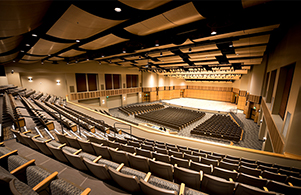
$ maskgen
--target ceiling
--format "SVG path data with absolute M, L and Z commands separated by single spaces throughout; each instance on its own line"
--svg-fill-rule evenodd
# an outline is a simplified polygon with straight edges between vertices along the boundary
M 283 18 L 281 14 L 285 8 L 283 2 L 266 0 L 216 1 L 142 0 L 112 0 L 108 1 L 0 1 L 0 64 L 20 63 L 25 65 L 32 63 L 61 63 L 72 68 L 72 64 L 81 63 L 93 60 L 101 64 L 124 67 L 144 71 L 156 72 L 157 74 L 186 79 L 186 81 L 215 81 L 232 82 L 248 72 L 254 66 L 261 64 L 263 56 L 269 45 L 271 38 L 280 25 Z

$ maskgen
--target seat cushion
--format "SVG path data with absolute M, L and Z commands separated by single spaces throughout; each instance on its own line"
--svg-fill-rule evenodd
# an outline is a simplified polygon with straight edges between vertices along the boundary
M 62 179 L 55 179 L 57 180 L 53 180 L 50 184 L 50 190 L 51 194 L 68 195 L 79 195 L 81 194 L 83 190 L 69 183 Z
M 38 193 L 34 192 L 36 191 L 33 191 L 31 187 L 30 187 L 24 183 L 16 179 L 12 179 L 9 183 L 10 190 L 12 194 L 17 195 L 38 195 Z

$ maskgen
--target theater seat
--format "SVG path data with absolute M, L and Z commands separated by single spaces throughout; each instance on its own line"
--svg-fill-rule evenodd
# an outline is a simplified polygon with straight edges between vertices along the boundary
M 54 156 L 53 155 L 52 153 L 46 145 L 47 142 L 51 141 L 51 139 L 49 140 L 43 141 L 38 138 L 32 138 L 32 139 L 37 146 L 40 150 L 41 151 L 46 155 L 50 156 Z
M 204 174 L 202 181 L 201 187 L 201 191 L 209 194 L 220 195 L 232 195 L 234 192 L 235 183 L 221 178 L 206 174 Z
M 135 169 L 139 170 L 146 173 L 149 172 L 149 162 L 148 158 L 141 156 L 135 156 L 131 154 L 128 154 L 128 158 L 130 163 L 130 166 Z
M 76 154 L 73 154 L 63 149 L 64 150 L 62 150 L 64 154 L 70 163 L 76 168 L 83 171 L 88 171 L 88 169 L 83 161 L 83 157 L 80 156 Z
M 106 146 L 100 145 L 102 144 L 92 143 L 92 145 L 96 155 L 99 156 L 101 156 L 106 159 L 110 160 L 111 158 L 110 154 L 108 150 L 108 147 Z
M 178 158 L 172 156 L 170 157 L 171 163 L 171 164 L 175 165 L 176 163 L 178 167 L 190 168 L 189 167 L 189 161 L 188 159 L 184 159 Z
M 156 161 L 161 161 L 166 163 L 170 163 L 170 157 L 168 155 L 164 154 L 157 153 L 153 153 L 152 155 L 154 159 L 155 157 Z
M 150 169 L 151 173 L 157 176 L 170 181 L 173 181 L 173 166 L 170 164 L 162 162 L 150 160 L 149 162 L 150 166 Z
M 132 176 L 130 175 L 124 174 L 110 167 L 109 166 L 108 170 L 113 180 L 120 186 L 124 189 L 132 193 L 135 193 L 140 192 L 140 187 L 138 178 L 136 176 Z
M 230 178 L 234 181 L 236 181 L 238 173 L 234 171 L 226 170 L 228 169 L 223 169 L 218 167 L 214 167 L 213 170 L 212 175 L 229 180 Z
M 91 154 L 95 154 L 95 152 L 91 143 L 92 142 L 81 140 L 78 139 L 78 144 L 79 142 L 80 147 L 83 151 Z
M 294 195 L 298 195 L 296 194 L 300 195 L 301 193 L 301 187 L 290 186 L 286 184 L 279 182 L 271 180 L 269 181 L 268 182 L 266 186 L 269 190 L 270 191 L 272 191 L 285 194 Z
M 111 177 L 108 171 L 108 166 L 104 164 L 99 163 L 91 161 L 90 159 L 84 157 L 83 160 L 88 169 L 98 178 L 102 180 L 110 180 L 111 178 Z
M 191 188 L 198 190 L 200 190 L 201 184 L 201 176 L 200 172 L 199 172 L 192 170 L 180 167 L 174 167 L 174 182 L 179 183 L 177 184 L 185 183 L 185 185 Z
M 261 174 L 262 177 L 268 179 L 284 183 L 286 181 L 287 177 L 286 175 L 283 175 L 271 172 L 264 170 Z
M 241 165 L 239 168 L 239 172 L 254 176 L 258 177 L 261 173 L 261 170 L 260 169 L 252 168 L 245 166 Z
M 68 160 L 63 153 L 61 149 L 62 148 L 56 147 L 48 143 L 46 143 L 46 145 L 55 157 L 56 159 L 62 162 L 66 163 L 70 162 Z
M 140 185 L 142 192 L 146 195 L 178 195 L 177 191 L 169 190 L 162 188 L 160 188 L 151 184 L 147 182 L 142 179 L 140 179 Z
M 245 184 L 238 183 L 238 186 L 237 184 L 236 189 L 234 195 L 242 195 L 240 194 L 247 195 L 276 195 L 276 193 L 274 192 L 265 191 L 256 187 L 247 185 Z
M 116 162 L 117 163 L 124 163 L 124 165 L 129 167 L 129 163 L 127 155 L 127 153 L 123 151 L 117 151 L 111 148 L 107 149 L 109 150 L 110 155 L 112 159 L 112 161 Z
M 137 155 L 143 156 L 149 158 L 153 158 L 152 151 L 142 149 L 136 148 Z
M 245 173 L 241 173 L 238 175 L 237 182 L 238 182 L 242 183 L 263 189 L 263 188 L 267 183 L 267 179 L 264 179 L 250 175 L 244 174 Z
M 81 147 L 79 144 L 77 139 L 73 137 L 65 136 L 66 139 L 70 146 L 77 149 L 80 149 Z
M 200 163 L 197 163 L 192 161 L 190 165 L 190 169 L 194 170 L 200 172 L 198 171 L 203 171 L 203 173 L 207 174 L 211 174 L 212 172 L 213 167 L 212 165 L 208 165 Z

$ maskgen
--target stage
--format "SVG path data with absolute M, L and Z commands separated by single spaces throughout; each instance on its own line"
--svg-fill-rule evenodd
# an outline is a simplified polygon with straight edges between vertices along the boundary
M 179 99 L 166 100 L 162 100 L 162 102 L 173 105 L 181 106 L 186 107 L 199 109 L 206 112 L 211 112 L 209 111 L 218 112 L 225 112 L 227 113 L 231 111 L 229 110 L 235 110 L 237 109 L 237 105 L 233 103 L 227 102 L 218 101 L 208 100 L 199 99 L 189 98 L 177 98 Z M 238 110 L 238 113 L 242 113 L 243 112 Z

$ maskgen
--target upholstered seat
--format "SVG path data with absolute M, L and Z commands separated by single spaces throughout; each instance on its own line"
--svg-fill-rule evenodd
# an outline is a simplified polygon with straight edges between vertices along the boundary
M 149 172 L 149 162 L 148 158 L 141 156 L 135 156 L 131 154 L 128 154 L 128 158 L 130 163 L 130 166 L 135 169 L 139 170 L 146 173 Z
M 237 184 L 236 189 L 234 195 L 239 195 L 244 194 L 249 195 L 247 194 L 252 195 L 276 195 L 276 193 L 274 192 L 265 191 L 256 187 L 244 184 L 238 183 L 238 186 Z
M 29 147 L 33 148 L 31 149 L 39 150 L 39 149 L 32 139 L 31 140 L 31 136 L 21 133 L 22 134 L 20 134 L 24 141 L 28 143 L 26 144 L 30 146 Z
M 55 147 L 50 144 L 51 143 L 46 143 L 46 145 L 55 157 L 56 159 L 62 162 L 66 163 L 70 162 L 68 160 L 63 153 L 61 149 L 62 148 Z
M 95 152 L 91 143 L 91 142 L 78 139 L 79 140 L 77 140 L 79 144 L 81 149 L 85 152 L 92 154 L 95 154 Z
M 214 166 L 205 164 L 194 162 L 192 161 L 190 164 L 190 169 L 194 170 L 200 172 L 198 171 L 203 171 L 203 173 L 207 174 L 211 174 L 212 172 L 213 167 Z
M 174 182 L 179 183 L 177 184 L 185 183 L 185 185 L 194 189 L 199 190 L 200 190 L 201 184 L 201 177 L 200 172 L 199 172 L 185 168 L 179 167 L 174 167 Z
M 157 159 L 155 160 L 157 161 L 161 161 L 166 163 L 170 163 L 170 157 L 168 155 L 159 153 L 152 153 L 153 158 Z
M 205 174 L 204 175 L 202 181 L 201 187 L 201 191 L 209 194 L 222 195 L 232 195 L 234 191 L 235 183 L 221 178 Z
M 124 163 L 125 166 L 129 166 L 129 162 L 128 160 L 127 153 L 123 151 L 117 151 L 111 148 L 107 149 L 109 150 L 110 155 L 112 159 L 112 161 L 113 161 L 117 163 Z
M 147 182 L 142 179 L 140 179 L 140 185 L 142 192 L 146 195 L 155 195 L 153 194 L 160 195 L 176 195 L 178 194 L 177 191 L 169 190 L 155 186 Z
M 79 149 L 81 148 L 80 144 L 79 144 L 77 139 L 73 137 L 65 136 L 66 139 L 70 146 L 74 148 Z
M 110 160 L 111 158 L 111 156 L 108 150 L 108 147 L 107 146 L 103 146 L 99 144 L 95 143 L 92 143 L 92 146 L 94 150 L 96 155 L 99 156 L 101 156 L 106 159 Z
M 261 189 L 263 189 L 263 188 L 267 183 L 267 179 L 265 179 L 257 177 L 251 175 L 243 174 L 245 173 L 241 173 L 238 175 L 237 182 L 238 182 L 253 186 L 257 187 Z
M 62 150 L 63 152 L 66 157 L 71 164 L 76 168 L 83 171 L 87 171 L 88 169 L 83 161 L 83 157 L 82 157 L 79 155 L 77 155 L 70 153 L 67 151 L 63 149 Z
M 178 158 L 172 156 L 171 158 L 170 156 L 171 164 L 175 165 L 176 163 L 178 167 L 190 168 L 189 167 L 189 161 L 188 159 L 184 159 Z
M 111 177 L 108 171 L 108 166 L 104 164 L 99 163 L 91 161 L 91 160 L 84 157 L 83 160 L 88 169 L 98 178 L 102 180 L 110 180 L 111 178 Z
M 42 141 L 36 138 L 32 138 L 33 141 L 39 149 L 41 151 L 46 155 L 50 156 L 54 156 L 53 155 L 52 153 L 46 145 L 46 142 L 44 141 Z
M 230 178 L 234 181 L 236 181 L 238 173 L 234 171 L 220 168 L 221 167 L 214 167 L 212 174 L 213 175 L 218 177 L 223 178 L 227 180 L 231 179 Z
M 150 160 L 149 162 L 150 166 L 150 170 L 152 173 L 153 174 L 164 179 L 166 179 L 170 181 L 173 181 L 173 166 L 170 164 L 158 161 L 156 161 Z

